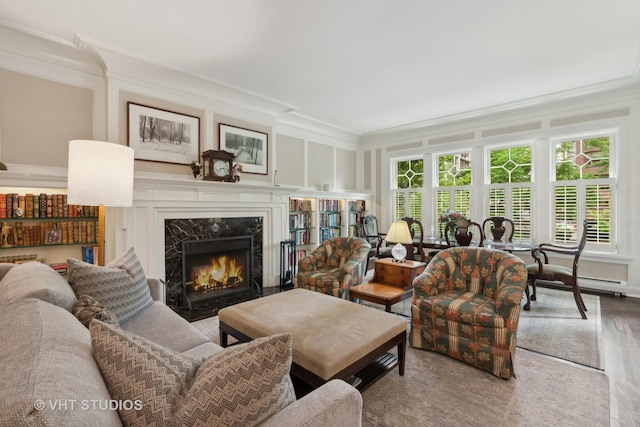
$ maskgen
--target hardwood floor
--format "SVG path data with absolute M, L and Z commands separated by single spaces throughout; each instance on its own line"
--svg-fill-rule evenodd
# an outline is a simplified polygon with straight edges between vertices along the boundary
M 609 376 L 611 427 L 640 427 L 640 362 L 638 358 L 640 354 L 640 299 L 599 294 L 601 307 L 602 328 L 605 363 L 605 374 Z

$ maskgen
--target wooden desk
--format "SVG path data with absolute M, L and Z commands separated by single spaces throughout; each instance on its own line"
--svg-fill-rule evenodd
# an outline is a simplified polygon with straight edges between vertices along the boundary
M 351 300 L 359 299 L 378 304 L 384 305 L 387 312 L 390 312 L 392 305 L 412 297 L 413 293 L 412 283 L 415 278 L 424 271 L 426 263 L 415 261 L 395 262 L 389 258 L 375 260 L 375 269 L 373 278 L 370 282 L 354 286 L 350 288 L 349 293 Z

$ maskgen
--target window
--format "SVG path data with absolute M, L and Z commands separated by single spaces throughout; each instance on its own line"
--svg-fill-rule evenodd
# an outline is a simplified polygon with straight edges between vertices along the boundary
M 532 242 L 531 218 L 532 186 L 531 174 L 532 168 L 531 144 L 527 145 L 488 149 L 489 170 L 488 199 L 488 216 L 499 216 L 506 217 L 512 220 L 515 226 L 514 241 L 527 242 Z
M 395 188 L 392 192 L 394 202 L 393 211 L 393 219 L 397 220 L 407 216 L 422 221 L 422 192 L 424 181 L 424 162 L 422 158 L 414 159 L 396 161 L 395 166 Z
M 460 213 L 469 219 L 471 211 L 470 203 L 471 189 L 471 154 L 467 152 L 466 153 L 450 154 L 443 154 L 436 156 L 437 166 L 437 179 L 435 193 L 435 207 L 434 218 L 438 218 L 440 214 L 452 210 Z
M 587 235 L 587 244 L 596 246 L 602 249 L 612 248 L 612 206 L 615 183 L 611 173 L 611 158 L 610 154 L 612 135 L 581 138 L 569 138 L 553 141 L 555 163 L 553 181 L 554 207 L 554 240 L 559 243 L 577 243 L 581 232 L 580 225 L 585 218 L 589 221 L 589 229 Z

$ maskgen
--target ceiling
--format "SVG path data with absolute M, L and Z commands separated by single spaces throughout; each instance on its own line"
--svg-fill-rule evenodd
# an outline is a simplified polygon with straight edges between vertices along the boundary
M 79 36 L 136 56 L 290 105 L 296 114 L 358 134 L 365 134 L 575 90 L 602 84 L 640 78 L 640 0 L 485 0 L 179 0 L 0 0 L 0 23 L 70 43 Z

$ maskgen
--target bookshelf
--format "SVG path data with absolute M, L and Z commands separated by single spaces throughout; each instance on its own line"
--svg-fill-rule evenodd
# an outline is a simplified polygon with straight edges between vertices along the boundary
M 348 236 L 357 236 L 358 232 L 357 228 L 361 223 L 362 219 L 367 213 L 366 204 L 366 200 L 362 199 L 355 200 L 347 200 L 348 208 L 348 217 L 347 221 L 348 229 Z
M 314 222 L 315 211 L 314 209 L 315 199 L 309 198 L 289 198 L 289 239 L 295 241 L 298 254 L 298 258 L 305 257 L 307 249 L 314 247 L 316 240 Z
M 343 201 L 339 199 L 319 199 L 319 242 L 322 242 L 330 238 L 342 236 L 343 216 Z
M 84 259 L 89 252 L 94 256 L 102 249 L 98 236 L 100 216 L 97 206 L 68 205 L 66 201 L 66 194 L 59 192 L 13 192 L 12 189 L 0 188 L 0 262 L 22 262 L 32 260 L 38 260 L 59 265 L 69 257 Z

